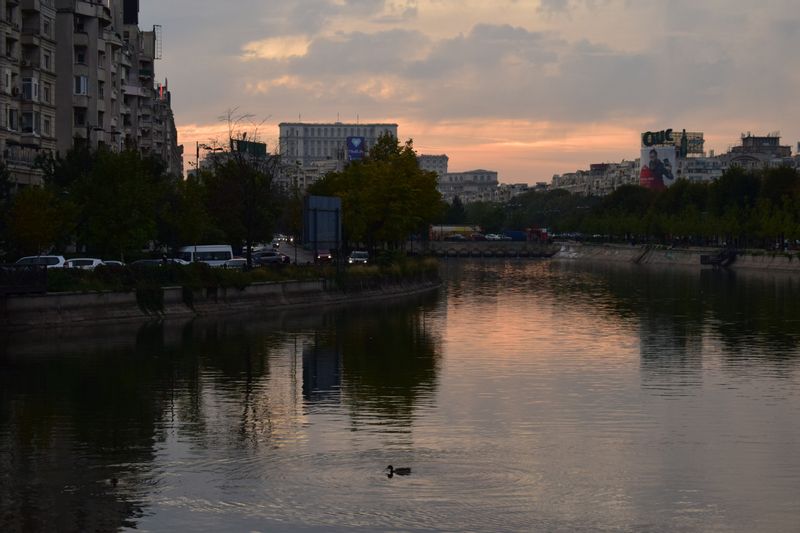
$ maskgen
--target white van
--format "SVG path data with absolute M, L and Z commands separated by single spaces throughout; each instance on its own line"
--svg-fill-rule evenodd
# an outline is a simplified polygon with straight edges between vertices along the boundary
M 188 262 L 201 262 L 206 263 L 213 267 L 223 266 L 227 262 L 234 258 L 231 245 L 198 245 L 181 247 L 177 256 L 178 258 Z

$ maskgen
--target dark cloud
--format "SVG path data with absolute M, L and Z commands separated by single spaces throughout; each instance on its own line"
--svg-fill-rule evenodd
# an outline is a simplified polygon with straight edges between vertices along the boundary
M 790 128 L 800 121 L 795 103 L 800 90 L 800 19 L 795 0 L 775 0 L 761 4 L 730 0 L 647 2 L 627 0 L 543 0 L 538 7 L 553 15 L 540 17 L 542 32 L 514 25 L 485 23 L 463 28 L 463 33 L 435 38 L 414 21 L 426 7 L 422 2 L 399 0 L 304 0 L 298 3 L 273 0 L 240 0 L 226 3 L 208 0 L 142 0 L 142 12 L 165 27 L 165 60 L 159 67 L 159 76 L 170 76 L 179 123 L 216 117 L 223 108 L 239 104 L 257 112 L 326 118 L 338 112 L 377 117 L 408 117 L 423 121 L 491 120 L 504 118 L 571 123 L 611 122 L 637 126 L 644 123 L 691 124 L 701 130 L 734 119 L 752 124 L 752 130 Z M 306 55 L 285 60 L 241 61 L 243 45 L 274 37 L 308 35 L 311 41 Z M 343 18 L 360 22 L 359 31 L 331 34 L 332 22 Z M 614 23 L 607 27 L 585 26 L 594 14 L 603 21 L 613 14 Z M 287 76 L 291 83 L 269 83 Z

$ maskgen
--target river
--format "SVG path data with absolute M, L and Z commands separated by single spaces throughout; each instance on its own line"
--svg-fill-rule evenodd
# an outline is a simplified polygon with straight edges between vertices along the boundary
M 7 531 L 571 531 L 797 531 L 800 520 L 800 278 L 789 275 L 587 265 L 527 260 L 448 261 L 443 267 L 445 286 L 439 293 L 395 303 L 288 314 L 265 309 L 256 317 L 17 334 L 0 339 L 0 530 Z M 386 477 L 388 465 L 412 468 L 411 476 Z

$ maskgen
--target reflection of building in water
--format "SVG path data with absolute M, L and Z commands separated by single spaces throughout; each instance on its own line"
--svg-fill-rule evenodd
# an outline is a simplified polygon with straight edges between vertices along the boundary
M 316 342 L 303 348 L 303 396 L 306 401 L 315 402 L 330 400 L 336 400 L 340 399 L 341 379 L 341 352 L 334 347 L 321 346 Z

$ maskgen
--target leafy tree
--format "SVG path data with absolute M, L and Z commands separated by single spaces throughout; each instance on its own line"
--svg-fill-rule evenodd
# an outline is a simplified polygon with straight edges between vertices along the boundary
M 70 185 L 70 197 L 79 209 L 78 241 L 87 246 L 93 253 L 118 257 L 123 260 L 128 253 L 142 249 L 157 237 L 157 219 L 160 207 L 172 183 L 160 170 L 159 165 L 132 150 L 116 153 L 106 150 L 100 150 L 94 154 L 94 159 L 87 172 L 77 177 Z
M 251 262 L 252 246 L 259 242 L 271 239 L 280 213 L 280 197 L 275 179 L 278 163 L 278 156 L 268 156 L 263 160 L 255 161 L 243 153 L 233 152 L 229 159 L 215 168 L 213 173 L 207 176 L 205 184 L 206 208 L 214 223 L 225 236 L 228 243 L 244 246 L 247 259 Z
M 311 194 L 341 197 L 343 213 L 343 230 L 346 242 L 361 243 L 371 247 L 381 244 L 396 247 L 414 233 L 424 232 L 428 225 L 441 215 L 441 196 L 437 189 L 437 177 L 435 173 L 420 170 L 411 139 L 401 146 L 392 135 L 385 135 L 379 138 L 364 161 L 354 162 L 347 166 L 344 171 L 330 174 L 312 186 L 309 190 Z
M 68 211 L 59 201 L 52 191 L 38 187 L 29 187 L 19 192 L 14 198 L 7 216 L 6 222 L 9 232 L 9 237 L 18 252 L 24 255 L 36 255 L 48 251 L 56 242 L 61 234 L 69 229 L 70 223 Z
M 445 218 L 445 222 L 448 224 L 464 224 L 467 220 L 467 213 L 464 205 L 459 196 L 455 196 L 451 204 L 448 206 Z

